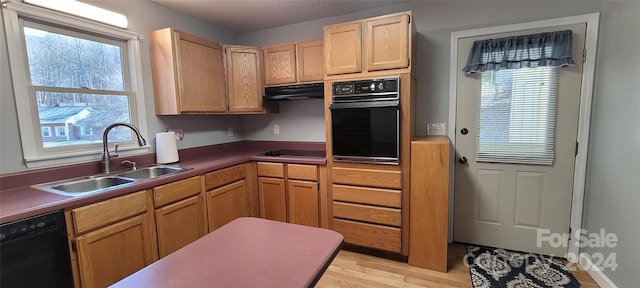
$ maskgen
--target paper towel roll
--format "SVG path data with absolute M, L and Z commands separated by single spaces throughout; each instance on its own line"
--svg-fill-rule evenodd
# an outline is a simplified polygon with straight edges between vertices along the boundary
M 156 163 L 160 164 L 164 164 L 178 162 L 179 160 L 174 130 L 169 132 L 156 133 Z

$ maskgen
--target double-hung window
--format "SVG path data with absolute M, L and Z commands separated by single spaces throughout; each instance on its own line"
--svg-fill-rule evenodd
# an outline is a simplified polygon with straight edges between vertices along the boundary
M 138 34 L 89 20 L 21 3 L 8 3 L 3 9 L 5 27 L 24 159 L 27 167 L 43 167 L 99 159 L 102 148 L 102 134 L 106 127 L 117 122 L 131 123 L 146 135 L 146 124 L 142 89 Z M 135 151 L 139 149 L 131 130 L 118 126 L 108 134 L 109 142 L 117 142 L 121 150 Z

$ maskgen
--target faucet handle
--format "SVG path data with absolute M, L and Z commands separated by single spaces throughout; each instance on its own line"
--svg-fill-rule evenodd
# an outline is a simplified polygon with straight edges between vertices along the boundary
M 131 167 L 131 170 L 135 170 L 137 169 L 136 166 L 136 162 L 128 160 L 124 160 L 120 163 L 122 167 L 123 166 L 127 166 Z
M 119 145 L 117 142 L 114 146 L 114 150 L 113 152 L 109 152 L 109 156 L 112 157 L 118 157 L 118 149 Z

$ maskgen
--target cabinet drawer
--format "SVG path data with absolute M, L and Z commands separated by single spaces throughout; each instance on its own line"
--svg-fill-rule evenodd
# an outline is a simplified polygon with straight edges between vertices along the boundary
M 340 233 L 344 236 L 345 242 L 362 246 L 396 252 L 401 252 L 401 228 L 388 227 L 379 225 L 363 223 L 348 220 L 334 219 L 333 224 L 334 230 Z
M 284 178 L 284 164 L 282 163 L 277 163 L 259 162 L 257 164 L 258 176 L 273 177 L 280 178 Z
M 293 179 L 306 180 L 317 181 L 317 166 L 313 165 L 290 164 L 287 164 L 287 174 L 288 178 Z
M 333 200 L 366 204 L 398 208 L 401 208 L 401 194 L 400 190 L 395 190 L 363 187 L 339 185 L 332 185 L 333 196 Z
M 201 177 L 199 176 L 194 177 L 182 180 L 159 186 L 153 188 L 154 205 L 156 208 L 191 196 L 199 194 L 201 191 Z
M 71 212 L 73 219 L 73 225 L 75 230 L 75 234 L 78 235 L 122 220 L 143 213 L 147 211 L 147 202 L 146 191 L 141 191 L 93 204 L 73 209 Z
M 362 186 L 388 188 L 397 189 L 401 189 L 401 172 L 399 171 L 380 170 L 352 168 L 334 167 L 332 171 L 332 175 L 333 183 L 357 185 Z
M 399 227 L 401 226 L 401 209 L 380 207 L 366 205 L 338 202 L 333 202 L 333 217 L 362 221 Z
M 206 191 L 211 189 L 226 185 L 233 182 L 246 178 L 246 169 L 244 164 L 234 166 L 205 174 Z

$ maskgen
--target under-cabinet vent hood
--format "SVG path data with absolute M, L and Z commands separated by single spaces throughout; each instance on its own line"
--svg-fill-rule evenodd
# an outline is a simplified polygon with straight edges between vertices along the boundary
M 324 98 L 324 83 L 313 83 L 311 84 L 306 84 L 285 86 L 267 87 L 265 89 L 265 94 L 263 97 L 264 100 L 289 100 L 314 99 L 320 99 Z

